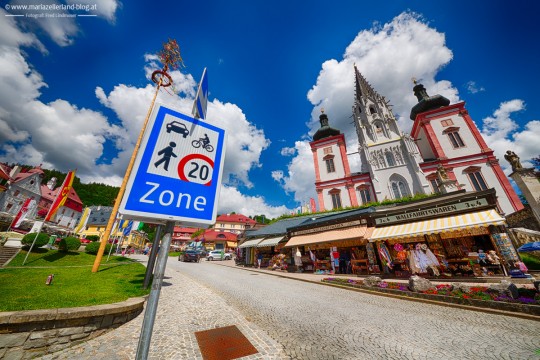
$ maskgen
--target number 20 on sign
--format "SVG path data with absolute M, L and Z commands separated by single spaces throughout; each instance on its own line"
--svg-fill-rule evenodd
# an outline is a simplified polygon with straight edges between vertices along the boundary
M 126 219 L 137 219 L 150 222 L 154 219 L 180 221 L 187 224 L 212 224 L 215 220 L 221 183 L 226 135 L 225 130 L 158 104 L 154 107 L 147 130 L 144 135 L 141 148 L 135 162 L 134 169 L 128 181 L 125 194 L 120 207 L 120 211 Z

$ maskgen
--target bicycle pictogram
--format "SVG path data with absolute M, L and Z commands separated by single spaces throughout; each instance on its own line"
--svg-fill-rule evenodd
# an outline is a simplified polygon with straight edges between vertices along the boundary
M 212 145 L 210 145 L 210 141 L 207 135 L 208 134 L 204 134 L 204 137 L 200 138 L 197 140 L 193 140 L 192 143 L 191 143 L 194 148 L 198 148 L 202 146 L 205 150 L 209 152 L 213 152 L 215 150 L 214 149 Z

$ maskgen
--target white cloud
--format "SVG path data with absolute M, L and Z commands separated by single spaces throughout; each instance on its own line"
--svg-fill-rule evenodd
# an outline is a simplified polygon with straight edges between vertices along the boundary
M 331 59 L 324 62 L 316 82 L 307 95 L 309 101 L 314 105 L 311 120 L 308 124 L 310 136 L 320 127 L 318 117 L 322 106 L 328 115 L 330 125 L 345 134 L 348 153 L 355 153 L 358 148 L 356 133 L 351 119 L 354 96 L 354 64 L 379 94 L 389 99 L 402 131 L 409 132 L 414 122 L 409 119 L 410 109 L 418 102 L 413 94 L 411 78 L 415 77 L 423 83 L 430 95 L 440 94 L 450 99 L 451 103 L 459 102 L 458 90 L 448 80 L 436 80 L 439 71 L 452 60 L 452 51 L 446 47 L 444 34 L 431 27 L 417 15 L 405 11 L 384 26 L 375 25 L 372 29 L 361 31 L 346 49 L 342 60 Z M 540 120 L 535 120 L 528 123 L 520 130 L 510 115 L 525 108 L 522 100 L 511 100 L 500 105 L 493 115 L 484 119 L 483 134 L 487 143 L 495 152 L 506 172 L 509 173 L 509 166 L 504 160 L 503 154 L 509 149 L 514 150 L 524 160 L 540 155 L 540 143 L 537 139 L 540 132 Z M 287 171 L 275 170 L 271 176 L 281 184 L 284 189 L 295 194 L 295 199 L 300 202 L 304 201 L 314 189 L 313 161 L 311 153 L 308 149 L 308 141 L 295 143 L 299 154 L 290 161 Z M 358 154 L 352 154 L 348 157 L 352 172 L 360 170 L 360 160 Z M 470 82 L 469 89 L 484 90 L 475 83 Z
M 277 207 L 271 206 L 266 203 L 265 199 L 259 196 L 248 196 L 241 193 L 237 188 L 223 185 L 220 191 L 220 197 L 218 213 L 229 213 L 233 212 L 240 213 L 247 216 L 252 215 L 259 215 L 263 214 L 269 218 L 275 218 L 291 212 L 286 206 L 281 206 Z
M 496 157 L 500 160 L 500 164 L 508 175 L 512 170 L 510 164 L 503 158 L 507 150 L 511 150 L 520 156 L 523 166 L 532 166 L 526 161 L 540 154 L 540 143 L 538 140 L 538 133 L 540 133 L 540 120 L 529 121 L 521 130 L 516 122 L 512 118 L 512 114 L 525 110 L 525 103 L 519 99 L 514 99 L 500 104 L 498 109 L 494 111 L 493 115 L 483 119 L 483 125 L 481 133 L 488 146 L 493 150 Z
M 481 86 L 478 86 L 475 81 L 468 81 L 466 85 L 468 92 L 472 94 L 476 94 L 476 93 L 485 91 L 485 88 Z
M 296 154 L 296 149 L 293 147 L 285 147 L 281 149 L 280 154 L 283 156 L 292 156 Z
M 314 106 L 309 124 L 309 134 L 313 135 L 320 126 L 319 122 L 320 108 L 324 106 L 330 125 L 345 134 L 348 154 L 357 151 L 358 143 L 351 117 L 354 98 L 354 64 L 378 93 L 389 99 L 401 129 L 406 132 L 410 131 L 413 123 L 409 118 L 410 109 L 418 102 L 412 91 L 412 77 L 420 78 L 430 95 L 441 94 L 450 99 L 453 103 L 458 101 L 458 92 L 448 80 L 435 80 L 436 73 L 452 59 L 452 51 L 445 46 L 445 35 L 428 26 L 417 14 L 406 12 L 396 17 L 390 22 L 382 26 L 375 25 L 372 29 L 361 31 L 346 49 L 342 60 L 331 59 L 324 62 L 316 83 L 307 94 L 308 99 Z M 312 154 L 307 141 L 296 143 L 296 148 L 299 152 L 288 165 L 288 174 L 278 179 L 286 191 L 295 193 L 295 199 L 301 202 L 314 195 L 314 175 Z M 348 156 L 352 172 L 360 170 L 360 160 L 357 154 Z
M 272 176 L 274 180 L 278 181 L 287 193 L 294 193 L 295 200 L 303 204 L 311 198 L 317 199 L 315 191 L 315 176 L 313 159 L 313 155 L 308 141 L 295 141 L 295 147 L 297 154 L 288 165 L 287 170 L 287 175 L 285 175 L 283 171 L 277 170 L 272 172 Z
M 97 10 L 88 11 L 88 14 L 96 14 L 99 16 L 104 18 L 111 23 L 115 23 L 115 17 L 116 11 L 121 5 L 120 1 L 110 0 L 66 0 L 66 3 L 71 4 L 77 5 L 78 4 L 83 5 L 90 6 L 90 8 L 95 5 Z M 80 14 L 85 12 L 84 10 L 80 10 L 76 12 Z

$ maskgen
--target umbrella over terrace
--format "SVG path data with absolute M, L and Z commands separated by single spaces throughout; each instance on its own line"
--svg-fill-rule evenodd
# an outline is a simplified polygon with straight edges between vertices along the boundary
M 518 252 L 523 252 L 540 251 L 540 241 L 535 241 L 537 242 L 533 242 L 527 243 L 518 248 Z

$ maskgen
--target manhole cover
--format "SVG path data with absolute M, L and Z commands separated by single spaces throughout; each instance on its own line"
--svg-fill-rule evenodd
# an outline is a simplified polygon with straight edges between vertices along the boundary
M 241 332 L 235 325 L 197 332 L 194 332 L 204 360 L 230 360 L 258 353 L 257 350 Z

